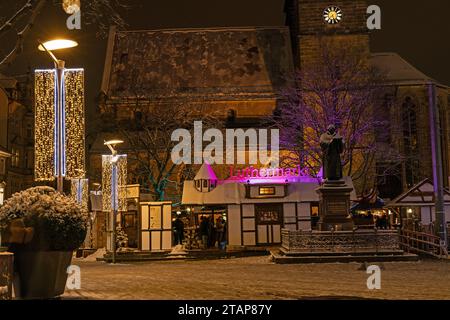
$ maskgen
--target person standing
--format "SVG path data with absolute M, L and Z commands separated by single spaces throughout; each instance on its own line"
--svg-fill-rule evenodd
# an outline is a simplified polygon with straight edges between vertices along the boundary
M 221 249 L 221 243 L 223 242 L 224 226 L 223 220 L 222 217 L 218 217 L 216 221 L 216 238 L 218 245 L 219 249 Z M 214 245 L 215 247 L 215 242 Z
M 212 216 L 213 217 L 209 217 L 206 219 L 208 223 L 208 243 L 207 247 L 210 248 L 214 246 L 215 238 L 215 230 L 214 221 L 214 217 Z
M 209 223 L 206 218 L 202 216 L 201 218 L 200 227 L 199 229 L 201 238 L 202 239 L 203 249 L 207 249 L 208 243 L 208 233 Z
M 182 244 L 182 243 L 184 239 L 184 223 L 178 216 L 174 222 L 175 243 L 175 245 Z

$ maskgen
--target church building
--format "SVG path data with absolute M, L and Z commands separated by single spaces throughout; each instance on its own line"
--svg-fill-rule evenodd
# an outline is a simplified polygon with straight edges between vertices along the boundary
M 262 127 L 262 121 L 275 110 L 279 102 L 279 92 L 296 68 L 301 68 L 313 62 L 320 49 L 320 44 L 327 39 L 361 47 L 366 51 L 371 63 L 387 74 L 386 84 L 390 92 L 380 106 L 388 121 L 395 124 L 401 123 L 400 130 L 391 133 L 385 143 L 395 145 L 401 153 L 408 155 L 394 173 L 383 175 L 376 184 L 380 196 L 386 199 L 392 199 L 423 179 L 432 177 L 432 165 L 430 141 L 429 94 L 428 87 L 430 83 L 435 85 L 439 115 L 445 186 L 448 186 L 450 164 L 448 87 L 430 78 L 421 72 L 396 53 L 375 53 L 370 51 L 370 31 L 367 27 L 367 0 L 285 0 L 285 26 L 175 29 L 128 31 L 111 29 L 107 48 L 99 108 L 99 112 L 117 122 L 132 122 L 142 118 L 142 112 L 147 108 L 156 107 L 161 108 L 176 101 L 197 102 L 202 105 L 203 112 L 218 112 L 226 122 L 227 127 L 237 128 Z M 99 172 L 101 165 L 100 156 L 104 151 L 103 141 L 106 131 L 98 134 L 89 151 L 90 173 Z M 391 164 L 375 161 L 373 169 L 381 172 Z M 227 178 L 227 168 L 215 170 L 221 180 Z M 181 190 L 175 188 L 172 200 L 181 200 Z M 131 175 L 129 183 L 146 183 Z

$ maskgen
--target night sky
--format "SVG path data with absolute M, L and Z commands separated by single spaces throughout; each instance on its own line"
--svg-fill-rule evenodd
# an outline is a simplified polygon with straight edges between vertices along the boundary
M 382 30 L 373 32 L 371 45 L 373 52 L 385 51 L 396 52 L 424 73 L 446 85 L 450 85 L 449 53 L 450 49 L 448 12 L 450 12 L 450 0 L 436 0 L 420 1 L 420 5 L 414 5 L 412 0 L 378 0 L 368 3 L 380 5 L 382 12 Z M 128 29 L 144 29 L 229 26 L 275 26 L 284 24 L 283 0 L 232 0 L 222 1 L 198 0 L 130 0 L 131 9 L 125 13 L 124 17 L 129 25 Z M 95 38 L 95 26 L 82 25 L 82 29 L 70 31 L 66 27 L 67 16 L 60 6 L 49 6 L 38 19 L 25 44 L 24 51 L 8 71 L 12 75 L 23 74 L 28 69 L 52 67 L 52 63 L 45 54 L 36 50 L 36 39 L 45 40 L 58 37 L 68 37 L 78 41 L 79 47 L 65 51 L 57 52 L 58 57 L 65 60 L 67 67 L 82 67 L 86 68 L 87 97 L 88 113 L 95 110 L 95 97 L 99 90 L 103 70 L 106 45 L 106 39 Z

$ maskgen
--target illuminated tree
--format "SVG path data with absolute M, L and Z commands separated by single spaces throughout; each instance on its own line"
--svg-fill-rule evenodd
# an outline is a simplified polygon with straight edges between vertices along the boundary
M 193 137 L 194 121 L 202 121 L 204 131 L 213 127 L 221 130 L 224 126 L 222 118 L 217 111 L 213 111 L 206 98 L 201 95 L 193 97 L 180 99 L 174 98 L 163 102 L 142 84 L 134 88 L 127 100 L 108 105 L 102 96 L 99 102 L 99 112 L 94 121 L 96 130 L 95 134 L 105 134 L 109 136 L 122 139 L 125 143 L 120 147 L 121 152 L 128 153 L 128 182 L 134 184 L 139 183 L 143 192 L 152 194 L 156 201 L 169 200 L 167 195 L 171 189 L 174 194 L 179 195 L 184 180 L 194 178 L 196 165 L 186 164 L 175 165 L 171 160 L 172 148 L 179 143 L 171 140 L 172 132 L 177 129 L 188 129 Z M 176 97 L 175 89 L 166 88 L 165 96 Z M 121 117 L 117 117 L 111 110 L 120 111 Z
M 387 141 L 390 133 L 388 117 L 386 117 L 386 110 L 382 108 L 386 92 L 383 85 L 383 75 L 370 64 L 369 53 L 360 48 L 329 40 L 320 43 L 321 49 L 319 55 L 294 73 L 289 85 L 280 91 L 280 105 L 269 120 L 272 126 L 280 129 L 280 146 L 284 150 L 281 154 L 281 163 L 301 163 L 315 173 L 319 172 L 321 165 L 320 135 L 325 132 L 330 124 L 336 125 L 345 142 L 345 150 L 342 156 L 344 175 L 351 176 L 358 186 L 359 191 L 363 193 L 374 188 L 377 174 L 375 167 L 377 162 L 390 163 L 394 168 L 403 158 Z

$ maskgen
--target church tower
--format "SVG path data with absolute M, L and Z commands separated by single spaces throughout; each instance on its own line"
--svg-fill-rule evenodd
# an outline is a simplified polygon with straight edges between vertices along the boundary
M 368 15 L 366 13 L 368 5 L 365 0 L 285 0 L 286 25 L 289 26 L 292 40 L 292 47 L 296 66 L 299 67 L 306 64 L 314 58 L 320 49 L 320 42 L 330 39 L 341 42 L 345 45 L 354 46 L 360 46 L 369 53 L 369 31 L 366 24 Z

